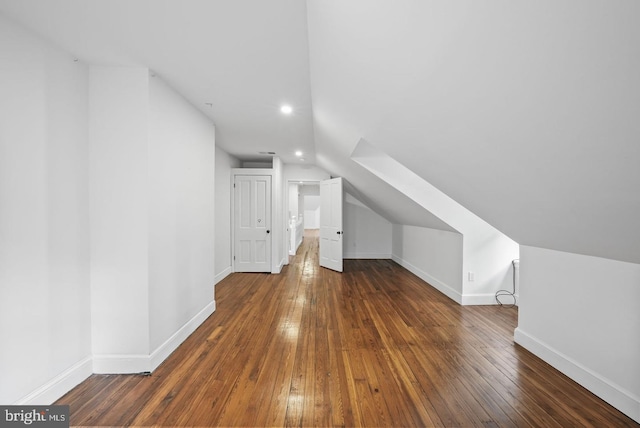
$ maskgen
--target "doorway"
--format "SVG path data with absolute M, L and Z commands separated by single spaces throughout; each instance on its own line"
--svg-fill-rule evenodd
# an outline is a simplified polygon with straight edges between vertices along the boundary
M 319 235 L 320 255 L 320 266 L 341 272 L 343 267 L 343 215 L 342 211 L 344 194 L 341 178 L 319 181 L 289 181 L 288 204 L 289 255 L 295 255 L 297 249 L 302 241 L 304 230 L 317 230 Z
M 234 272 L 271 272 L 272 227 L 271 223 L 272 203 L 272 197 L 271 176 L 261 175 L 234 175 Z

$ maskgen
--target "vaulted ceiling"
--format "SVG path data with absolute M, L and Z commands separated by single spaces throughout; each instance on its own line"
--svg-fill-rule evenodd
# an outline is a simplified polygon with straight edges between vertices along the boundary
M 287 163 L 301 162 L 293 153 L 301 149 L 306 162 L 348 179 L 357 197 L 394 222 L 448 229 L 446 225 L 351 160 L 350 153 L 362 137 L 521 244 L 640 263 L 640 25 L 640 3 L 633 0 L 508 2 L 502 0 L 478 1 L 290 0 L 0 0 L 0 11 L 90 64 L 145 65 L 158 74 L 217 124 L 217 144 L 240 159 L 260 160 L 259 152 L 274 151 Z M 282 103 L 293 105 L 293 116 L 282 116 L 278 110 Z

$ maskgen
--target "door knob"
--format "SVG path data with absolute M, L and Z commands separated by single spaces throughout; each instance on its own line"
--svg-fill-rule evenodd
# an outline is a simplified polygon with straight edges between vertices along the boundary
M 266 233 L 270 233 L 270 230 L 266 230 Z

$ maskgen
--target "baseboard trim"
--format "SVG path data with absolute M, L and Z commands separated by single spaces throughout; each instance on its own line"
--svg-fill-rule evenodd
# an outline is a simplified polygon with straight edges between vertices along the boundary
M 216 308 L 216 302 L 213 300 L 154 351 L 149 355 L 136 354 L 114 355 L 93 355 L 93 372 L 99 374 L 127 374 L 151 372 L 157 368 L 168 356 L 214 312 Z
M 462 295 L 458 292 L 443 282 L 432 276 L 408 262 L 392 254 L 392 260 L 408 270 L 451 299 L 459 304 L 462 304 Z
M 148 355 L 138 354 L 97 354 L 93 356 L 93 373 L 100 374 L 130 374 L 150 372 L 150 360 Z
M 154 370 L 194 332 L 209 316 L 215 312 L 216 308 L 216 301 L 213 300 L 161 345 L 150 355 L 150 371 Z
M 385 253 L 361 253 L 357 252 L 359 253 L 345 253 L 343 257 L 345 259 L 390 259 L 392 258 L 391 254 Z
M 279 274 L 282 270 L 286 263 L 285 259 L 281 259 L 276 267 L 273 269 L 271 273 L 274 274 Z
M 514 336 L 515 342 L 522 346 L 543 360 L 628 416 L 636 421 L 640 423 L 640 398 L 627 391 L 553 348 L 542 341 L 524 331 L 519 327 L 515 329 Z
M 214 285 L 220 282 L 221 281 L 233 272 L 232 270 L 232 266 L 229 266 L 226 268 L 221 272 L 216 275 L 215 276 L 214 281 Z
M 490 293 L 486 294 L 462 294 L 462 305 L 496 305 L 498 304 L 495 298 L 495 293 Z
M 89 377 L 92 373 L 92 359 L 90 356 L 81 360 L 51 380 L 35 390 L 13 404 L 17 405 L 50 405 L 76 386 Z

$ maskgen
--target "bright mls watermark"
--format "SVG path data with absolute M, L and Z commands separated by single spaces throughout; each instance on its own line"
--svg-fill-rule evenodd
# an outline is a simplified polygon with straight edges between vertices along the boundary
M 64 428 L 69 428 L 69 405 L 51 405 L 49 406 L 0 406 L 0 428 L 19 427 Z

